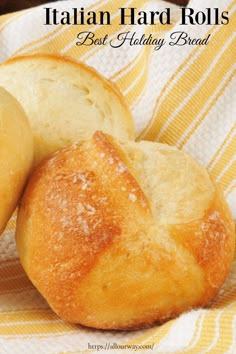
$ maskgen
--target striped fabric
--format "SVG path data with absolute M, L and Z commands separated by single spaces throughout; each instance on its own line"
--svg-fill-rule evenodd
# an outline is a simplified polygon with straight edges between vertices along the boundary
M 236 0 L 207 0 L 207 7 L 218 8 L 223 11 L 229 11 L 231 21 L 225 26 L 210 25 L 194 26 L 180 26 L 180 12 L 177 6 L 158 0 L 120 0 L 116 1 L 106 0 L 70 0 L 46 5 L 63 11 L 76 7 L 94 11 L 105 10 L 112 14 L 112 26 L 62 26 L 44 25 L 45 19 L 44 6 L 0 17 L 0 62 L 16 55 L 42 52 L 59 53 L 76 58 L 97 69 L 100 73 L 114 82 L 123 94 L 134 116 L 137 139 L 153 140 L 175 145 L 189 153 L 206 166 L 216 181 L 222 185 L 233 214 L 236 220 L 236 164 L 235 160 L 236 142 L 236 93 L 235 70 L 236 44 L 235 35 L 236 13 Z M 123 332 L 96 331 L 65 323 L 52 312 L 45 301 L 33 287 L 22 269 L 16 252 L 14 239 L 15 217 L 13 217 L 0 241 L 0 353 L 38 354 L 95 353 L 129 353 L 136 351 L 138 353 L 197 353 L 236 353 L 236 260 L 225 285 L 207 308 L 189 312 L 161 326 L 141 331 Z M 186 31 L 191 38 L 205 38 L 210 33 L 210 43 L 206 46 L 196 46 L 172 47 L 167 45 L 158 50 L 151 46 L 129 46 L 128 43 L 117 49 L 106 46 L 76 46 L 78 32 L 92 30 L 98 38 L 108 34 L 110 39 L 116 38 L 118 33 L 129 31 L 134 32 L 138 36 L 151 34 L 155 37 L 168 39 L 171 31 Z M 162 26 L 158 24 L 149 26 L 123 26 L 119 24 L 119 7 L 135 7 L 139 10 L 159 10 L 171 7 L 172 25 Z M 206 0 L 192 0 L 188 5 L 198 11 L 206 9 Z

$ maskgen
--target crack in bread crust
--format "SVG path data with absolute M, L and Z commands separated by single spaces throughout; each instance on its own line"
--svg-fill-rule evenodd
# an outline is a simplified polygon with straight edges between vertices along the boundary
M 226 277 L 232 260 L 234 236 L 231 216 L 223 197 L 216 190 L 206 173 L 193 162 L 193 174 L 199 171 L 201 184 L 206 177 L 205 189 L 210 182 L 210 193 L 206 192 L 202 210 L 196 207 L 196 218 L 193 220 L 193 213 L 186 217 L 186 223 L 183 217 L 176 216 L 175 211 L 178 206 L 171 207 L 169 215 L 165 209 L 158 219 L 152 200 L 157 198 L 155 186 L 148 191 L 144 174 L 141 173 L 143 157 L 140 143 L 119 143 L 116 139 L 97 131 L 90 140 L 80 144 L 75 144 L 55 154 L 40 166 L 36 171 L 28 186 L 21 205 L 17 225 L 17 245 L 23 265 L 30 278 L 58 315 L 69 321 L 98 328 L 129 329 L 144 327 L 166 320 L 194 307 L 204 306 L 215 293 Z M 189 186 L 180 177 L 168 195 L 176 203 L 185 203 L 180 199 L 175 200 L 175 192 L 180 184 L 182 189 Z M 167 164 L 164 169 L 155 171 L 155 177 L 161 184 L 161 179 L 165 180 Z M 182 153 L 167 147 L 159 146 L 165 153 L 177 155 Z M 189 198 L 194 198 L 194 190 L 191 185 Z M 145 164 L 150 173 L 154 170 Z M 188 161 L 189 166 L 185 173 L 192 169 Z M 213 276 L 217 269 L 217 275 Z
M 32 55 L 15 57 L 0 65 L 0 85 L 4 87 L 15 96 L 22 105 L 29 119 L 34 138 L 35 152 L 35 165 L 54 151 L 76 141 L 83 141 L 91 137 L 97 129 L 101 129 L 123 139 L 134 139 L 134 125 L 131 114 L 121 95 L 115 85 L 104 78 L 93 69 L 75 60 L 57 55 L 41 54 Z

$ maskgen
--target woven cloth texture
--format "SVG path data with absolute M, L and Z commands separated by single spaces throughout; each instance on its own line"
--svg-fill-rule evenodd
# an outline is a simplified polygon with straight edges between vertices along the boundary
M 88 10 L 99 11 L 105 10 L 111 12 L 112 26 L 70 25 L 45 25 L 45 5 L 35 8 L 0 16 L 0 63 L 13 56 L 37 53 L 58 53 L 72 57 L 93 67 L 104 76 L 114 82 L 123 94 L 133 114 L 137 140 L 151 140 L 174 145 L 190 154 L 206 167 L 211 175 L 222 187 L 235 219 L 236 219 L 236 163 L 235 159 L 236 145 L 236 90 L 235 69 L 236 47 L 235 31 L 236 19 L 236 1 L 226 0 L 193 0 L 187 5 L 197 11 L 206 10 L 206 6 L 229 12 L 230 21 L 228 25 L 219 25 L 184 26 L 180 25 L 180 11 L 177 6 L 160 0 L 147 1 L 135 0 L 88 0 L 82 1 L 71 0 L 51 3 L 46 5 L 62 11 L 69 10 L 74 7 L 84 7 Z M 15 216 L 13 216 L 0 240 L 0 354 L 25 354 L 94 353 L 128 353 L 181 353 L 236 353 L 236 261 L 233 265 L 231 272 L 225 284 L 207 308 L 191 311 L 163 325 L 144 330 L 129 332 L 99 331 L 65 323 L 54 314 L 45 301 L 29 281 L 20 264 L 16 250 L 14 238 L 15 224 Z M 76 46 L 77 34 L 82 31 L 93 31 L 97 37 L 102 37 L 107 33 L 110 39 L 116 38 L 118 33 L 130 31 L 140 37 L 143 34 L 168 40 L 173 31 L 186 31 L 191 38 L 205 38 L 210 34 L 209 44 L 201 46 L 174 46 L 165 45 L 158 50 L 151 46 L 126 44 L 116 49 L 109 46 Z M 119 11 L 120 7 L 136 7 L 137 11 L 146 10 L 161 11 L 167 7 L 171 8 L 172 25 L 120 25 Z M 93 345 L 104 346 L 99 348 Z

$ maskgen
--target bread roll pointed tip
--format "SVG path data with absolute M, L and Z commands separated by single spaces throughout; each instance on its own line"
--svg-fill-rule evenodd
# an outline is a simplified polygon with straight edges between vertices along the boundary
M 35 166 L 54 151 L 73 142 L 90 138 L 95 131 L 99 129 L 112 134 L 121 139 L 134 139 L 134 125 L 132 116 L 121 94 L 115 85 L 103 77 L 92 68 L 71 58 L 58 55 L 46 54 L 36 54 L 32 55 L 14 57 L 8 60 L 0 66 L 0 84 L 13 94 L 22 105 L 29 119 L 34 136 L 35 154 Z
M 35 171 L 25 192 L 18 215 L 16 236 L 17 246 L 24 269 L 33 283 L 47 300 L 52 309 L 61 317 L 67 321 L 81 324 L 91 327 L 107 329 L 137 329 L 160 323 L 177 316 L 182 312 L 205 305 L 216 293 L 222 285 L 229 271 L 233 259 L 235 238 L 233 220 L 224 198 L 213 183 L 204 169 L 184 153 L 167 145 L 147 142 L 122 142 L 101 132 L 96 132 L 90 139 L 82 143 L 72 145 L 58 152 L 45 161 Z

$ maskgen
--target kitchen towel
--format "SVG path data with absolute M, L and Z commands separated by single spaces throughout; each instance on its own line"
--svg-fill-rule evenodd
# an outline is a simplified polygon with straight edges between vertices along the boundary
M 159 0 L 120 0 L 116 1 L 106 0 L 70 0 L 49 3 L 39 7 L 5 15 L 0 17 L 0 63 L 15 55 L 24 55 L 36 53 L 55 53 L 70 56 L 93 67 L 104 76 L 114 82 L 123 94 L 133 114 L 137 140 L 149 140 L 167 143 L 179 147 L 194 157 L 207 168 L 210 173 L 222 187 L 236 220 L 236 92 L 235 69 L 236 47 L 235 31 L 236 19 L 236 0 L 191 0 L 188 5 L 195 13 L 202 11 L 210 16 L 211 24 L 194 25 L 190 24 L 182 25 L 181 10 L 178 6 Z M 41 354 L 90 353 L 178 353 L 236 353 L 236 262 L 234 262 L 230 275 L 223 287 L 211 303 L 204 309 L 194 310 L 162 325 L 153 328 L 131 332 L 99 331 L 65 323 L 52 312 L 45 301 L 31 284 L 20 265 L 14 242 L 15 217 L 13 217 L 0 241 L 0 354 L 11 353 Z M 72 8 L 82 9 L 97 12 L 105 10 L 111 14 L 112 25 L 101 25 L 47 24 L 46 13 L 56 9 L 58 22 L 63 10 L 71 13 L 70 22 L 74 22 Z M 138 11 L 164 11 L 170 7 L 171 23 L 163 25 L 158 22 L 154 24 L 128 24 L 120 24 L 120 8 L 136 8 L 136 21 Z M 85 31 L 93 31 L 94 37 L 102 39 L 105 35 L 115 45 L 78 45 Z M 207 45 L 173 45 L 182 31 L 186 33 L 186 40 L 201 39 L 209 40 Z M 229 15 L 229 24 L 215 25 L 217 13 L 227 11 Z M 120 45 L 126 35 L 127 39 Z

